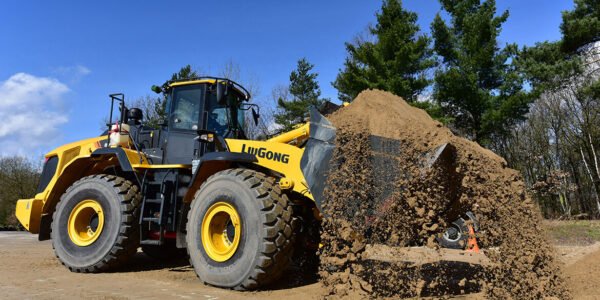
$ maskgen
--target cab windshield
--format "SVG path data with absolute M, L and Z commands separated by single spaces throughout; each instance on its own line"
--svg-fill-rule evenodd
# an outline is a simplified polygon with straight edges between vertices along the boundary
M 216 94 L 206 90 L 205 86 L 197 85 L 190 85 L 175 88 L 172 94 L 166 97 L 170 127 L 176 130 L 195 131 L 199 129 L 206 129 L 214 132 L 224 137 L 244 137 L 245 111 L 237 108 L 233 112 L 228 106 L 217 103 Z M 234 93 L 229 93 L 226 103 L 238 103 L 237 95 Z

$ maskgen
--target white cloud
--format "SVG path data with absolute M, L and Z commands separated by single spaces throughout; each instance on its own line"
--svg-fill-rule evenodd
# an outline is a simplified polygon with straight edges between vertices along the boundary
M 73 66 L 64 66 L 58 67 L 54 69 L 54 73 L 61 78 L 65 79 L 71 83 L 75 83 L 79 82 L 82 78 L 91 73 L 90 69 L 82 65 L 77 65 Z
M 62 99 L 69 89 L 66 85 L 53 78 L 38 77 L 24 73 L 17 73 L 5 81 L 0 82 L 0 155 L 11 155 L 16 154 L 29 156 L 44 147 L 48 147 L 60 137 L 59 126 L 67 122 L 68 118 L 62 104 Z

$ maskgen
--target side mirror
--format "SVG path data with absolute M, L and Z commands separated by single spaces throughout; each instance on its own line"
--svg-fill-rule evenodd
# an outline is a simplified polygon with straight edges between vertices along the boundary
M 151 88 L 151 90 L 157 94 L 159 94 L 163 92 L 162 88 L 156 85 L 153 85 Z
M 260 117 L 260 115 L 254 108 L 253 106 L 251 110 L 253 120 L 255 124 L 255 126 L 258 126 L 258 122 Z
M 216 85 L 215 90 L 217 103 L 220 105 L 224 105 L 228 104 L 226 102 L 228 91 L 229 82 L 228 81 L 222 82 L 217 81 L 215 84 Z

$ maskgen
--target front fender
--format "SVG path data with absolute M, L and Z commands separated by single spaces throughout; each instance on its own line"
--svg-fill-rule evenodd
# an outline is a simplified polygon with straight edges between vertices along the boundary
M 217 172 L 223 170 L 230 168 L 235 163 L 249 164 L 258 162 L 256 156 L 246 153 L 224 152 L 212 152 L 206 154 L 201 157 L 197 164 L 193 164 L 193 176 L 187 193 L 184 198 L 184 202 L 189 203 L 193 200 L 194 193 L 208 177 Z
M 291 190 L 312 200 L 314 200 L 301 168 L 301 161 L 304 153 L 304 149 L 291 145 L 274 141 L 260 141 L 248 140 L 226 139 L 231 152 L 251 154 L 255 155 L 258 160 L 255 164 L 262 167 L 273 171 L 285 177 L 285 183 Z

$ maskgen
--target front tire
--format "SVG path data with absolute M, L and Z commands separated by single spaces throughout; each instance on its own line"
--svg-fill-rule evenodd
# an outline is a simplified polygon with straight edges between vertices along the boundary
M 51 234 L 52 242 L 55 253 L 61 262 L 73 272 L 98 272 L 116 268 L 125 262 L 136 253 L 139 245 L 139 227 L 137 223 L 138 208 L 141 198 L 138 187 L 123 178 L 111 175 L 101 174 L 82 178 L 73 184 L 62 196 L 54 213 Z
M 186 240 L 191 263 L 200 279 L 205 283 L 216 286 L 241 290 L 255 289 L 270 283 L 279 277 L 289 263 L 293 248 L 292 207 L 286 195 L 282 193 L 274 178 L 253 170 L 245 169 L 230 169 L 213 174 L 202 186 L 194 197 L 188 216 Z

